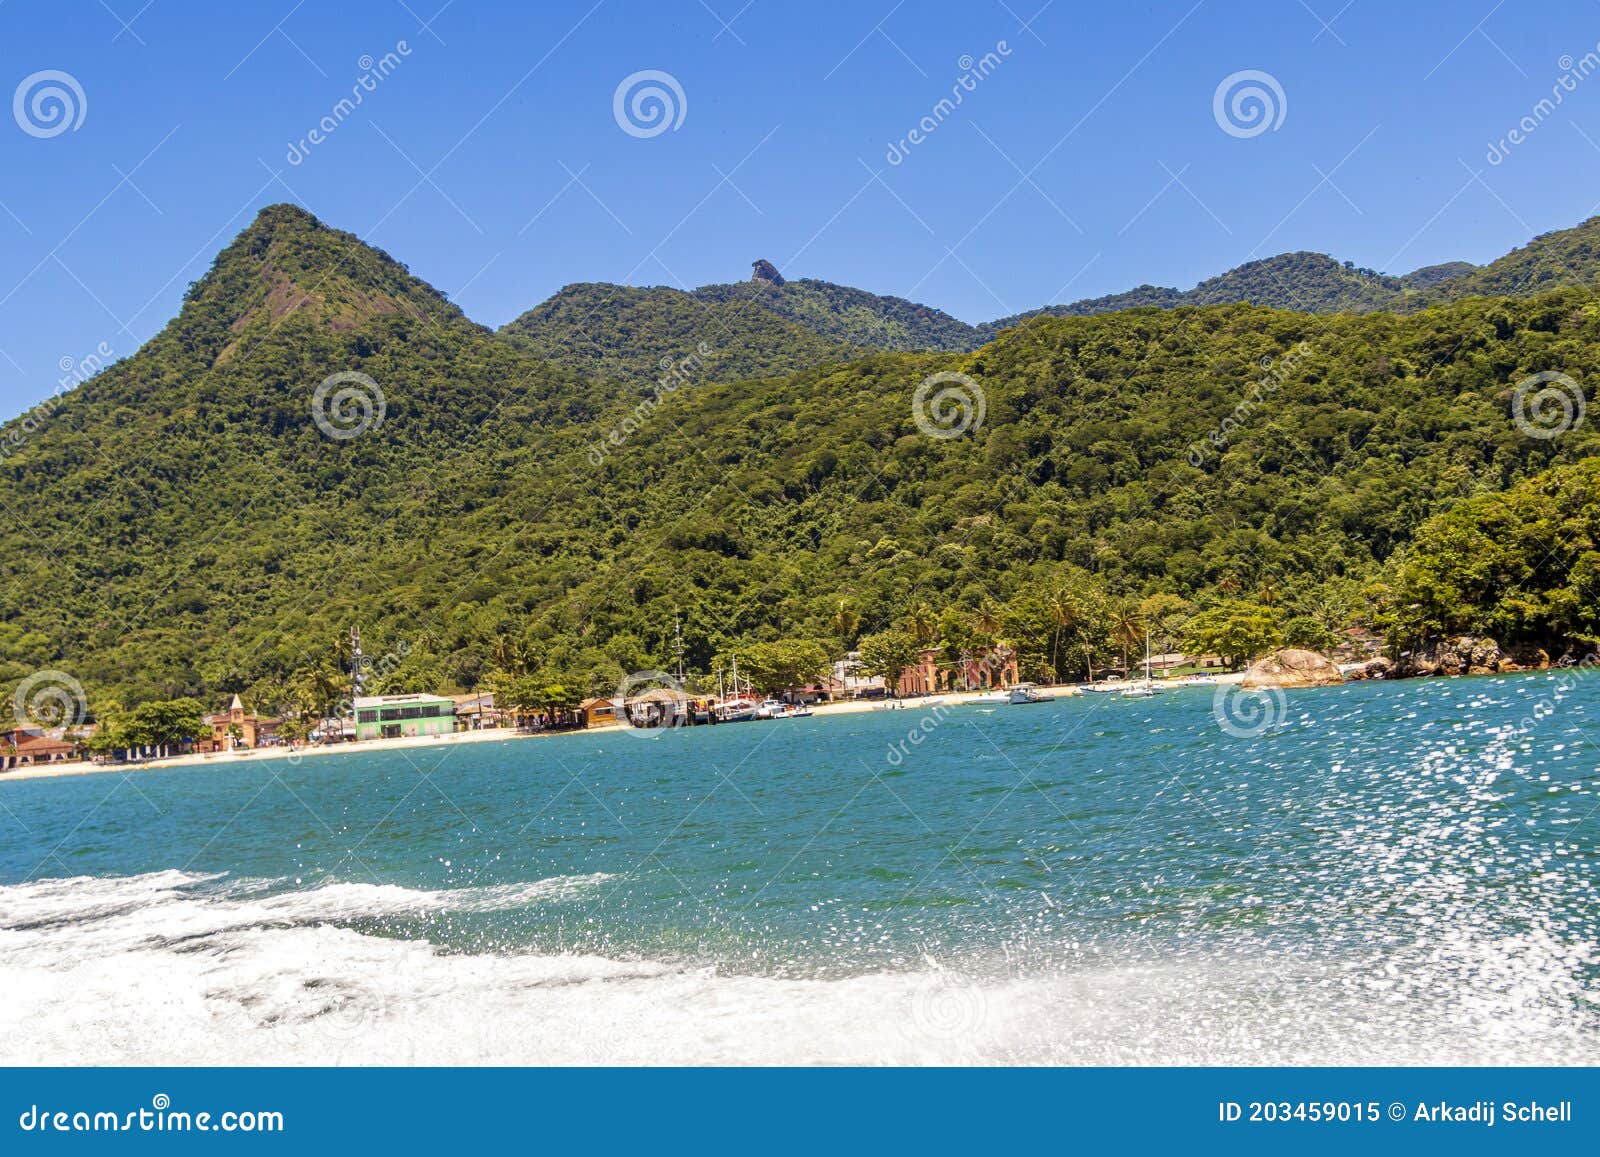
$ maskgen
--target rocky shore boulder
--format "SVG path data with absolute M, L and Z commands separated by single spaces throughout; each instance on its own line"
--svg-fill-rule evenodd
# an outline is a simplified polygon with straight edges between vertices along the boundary
M 1388 679 L 1394 677 L 1395 664 L 1387 658 L 1381 656 L 1372 659 L 1346 672 L 1345 676 L 1347 680 L 1354 681 L 1372 679 Z
M 1514 654 L 1502 649 L 1494 639 L 1485 637 L 1457 636 L 1440 640 L 1401 659 L 1394 669 L 1395 677 L 1475 675 L 1511 672 L 1526 669 L 1547 669 L 1551 664 L 1549 655 L 1539 648 L 1524 648 Z
M 1345 681 L 1336 664 L 1316 652 L 1292 648 L 1277 651 L 1253 664 L 1245 674 L 1242 684 L 1243 689 L 1297 688 L 1339 684 Z

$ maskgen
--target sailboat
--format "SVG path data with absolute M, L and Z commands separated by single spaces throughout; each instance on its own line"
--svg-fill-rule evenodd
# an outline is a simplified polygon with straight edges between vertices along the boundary
M 756 718 L 759 702 L 750 694 L 748 680 L 742 690 L 737 667 L 737 659 L 736 654 L 733 658 L 731 675 L 732 693 L 721 698 L 713 707 L 719 721 L 724 723 L 750 721 Z
M 1156 693 L 1151 676 L 1151 666 L 1150 637 L 1147 629 L 1146 636 L 1145 676 L 1142 683 L 1135 683 L 1124 687 L 1121 691 L 1121 698 L 1142 698 L 1153 697 Z

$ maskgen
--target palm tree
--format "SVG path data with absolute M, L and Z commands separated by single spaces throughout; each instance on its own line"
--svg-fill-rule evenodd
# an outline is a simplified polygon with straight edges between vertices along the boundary
M 1129 597 L 1115 599 L 1111 609 L 1111 629 L 1113 637 L 1120 645 L 1123 670 L 1128 669 L 1128 656 L 1129 648 L 1141 639 L 1144 628 L 1144 621 L 1137 601 Z
M 316 667 L 300 671 L 293 680 L 292 695 L 303 716 L 317 719 L 320 723 L 335 713 L 344 685 L 325 667 Z
M 1066 586 L 1059 586 L 1052 589 L 1046 598 L 1046 610 L 1054 627 L 1052 647 L 1051 668 L 1055 677 L 1059 680 L 1058 658 L 1063 632 L 1075 632 L 1081 621 L 1081 607 Z
M 972 622 L 973 632 L 984 642 L 992 646 L 1002 625 L 999 608 L 990 599 L 986 599 L 973 615 Z
M 848 598 L 841 598 L 838 603 L 832 621 L 833 630 L 848 651 L 860 626 L 860 617 Z
M 925 646 L 933 641 L 938 636 L 938 620 L 932 608 L 926 601 L 919 601 L 909 610 L 907 623 L 909 631 L 918 644 Z
M 520 641 L 515 635 L 504 634 L 497 637 L 492 648 L 491 656 L 496 666 L 501 670 L 510 674 L 524 674 L 524 657 Z

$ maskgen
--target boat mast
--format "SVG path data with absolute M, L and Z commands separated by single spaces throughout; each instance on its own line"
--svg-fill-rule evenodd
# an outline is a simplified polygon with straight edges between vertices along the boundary
M 675 609 L 674 620 L 674 650 L 676 661 L 676 676 L 680 686 L 684 680 L 683 654 L 684 650 L 681 631 L 681 618 Z

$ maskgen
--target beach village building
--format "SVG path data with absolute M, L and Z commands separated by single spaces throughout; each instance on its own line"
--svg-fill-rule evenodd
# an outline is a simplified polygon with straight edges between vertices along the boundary
M 20 727 L 0 734 L 0 771 L 42 763 L 63 762 L 80 757 L 81 744 L 49 735 L 40 730 Z
M 354 700 L 356 740 L 387 738 L 446 735 L 455 732 L 455 703 L 451 697 L 433 694 L 414 694 L 358 697 Z
M 196 749 L 202 752 L 231 750 L 241 748 L 253 749 L 274 738 L 281 723 L 280 719 L 252 714 L 246 710 L 239 695 L 235 694 L 227 711 L 205 716 L 205 722 L 210 729 L 210 735 L 197 737 Z
M 923 695 L 949 691 L 1008 688 L 1021 680 L 1016 652 L 1004 647 L 978 656 L 963 656 L 952 663 L 941 663 L 939 648 L 928 648 L 919 652 L 917 662 L 903 672 L 897 685 L 897 693 L 902 696 Z
M 494 694 L 487 691 L 453 697 L 453 709 L 458 729 L 467 731 L 495 728 L 505 725 L 507 713 L 496 707 Z

